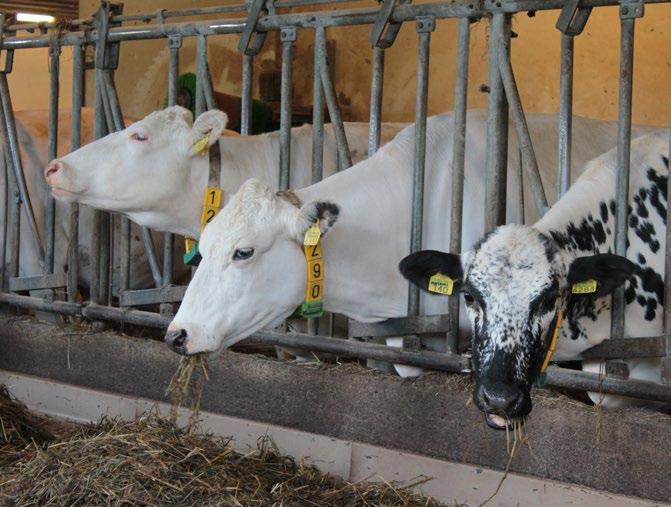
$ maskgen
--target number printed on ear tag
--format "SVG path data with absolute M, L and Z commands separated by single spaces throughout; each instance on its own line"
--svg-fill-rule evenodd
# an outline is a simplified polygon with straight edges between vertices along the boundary
M 575 283 L 572 285 L 571 294 L 586 294 L 595 293 L 597 290 L 598 284 L 596 280 L 592 279 L 589 279 L 584 281 Z
M 435 273 L 429 280 L 428 290 L 431 292 L 437 293 L 445 295 L 452 295 L 453 291 L 454 284 L 454 280 L 448 276 L 441 273 Z
M 201 154 L 205 151 L 208 146 L 209 142 L 209 134 L 208 134 L 196 142 L 193 146 L 193 153 L 196 154 Z
M 304 238 L 304 246 L 313 246 L 318 243 L 321 236 L 321 231 L 319 227 L 319 219 L 306 231 Z

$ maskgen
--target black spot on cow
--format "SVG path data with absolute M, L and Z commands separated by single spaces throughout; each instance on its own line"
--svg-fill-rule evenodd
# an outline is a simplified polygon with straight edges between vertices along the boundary
M 601 218 L 604 223 L 608 221 L 608 208 L 606 203 L 602 201 L 600 204 L 600 212 Z
M 648 245 L 653 253 L 655 253 L 659 250 L 660 246 L 659 242 L 656 238 L 656 232 L 654 227 L 651 223 L 647 221 L 643 221 L 639 227 L 633 226 L 637 235 L 644 243 Z
M 669 158 L 663 155 L 661 156 L 663 164 L 667 169 L 669 169 Z
M 643 254 L 639 253 L 637 257 L 638 261 L 639 264 L 644 265 L 647 263 L 646 260 L 645 256 Z

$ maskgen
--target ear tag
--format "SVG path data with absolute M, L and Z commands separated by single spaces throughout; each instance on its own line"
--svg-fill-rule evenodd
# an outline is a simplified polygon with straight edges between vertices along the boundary
M 304 243 L 303 241 L 304 246 L 312 246 L 317 245 L 321 236 L 321 231 L 319 225 L 319 219 L 306 231 L 304 238 Z
M 435 273 L 429 280 L 428 291 L 440 294 L 447 295 L 452 295 L 454 286 L 454 280 L 448 276 L 441 273 Z
M 571 294 L 586 294 L 595 293 L 597 290 L 598 284 L 596 280 L 592 279 L 589 279 L 584 281 L 573 284 L 571 290 Z
M 206 134 L 205 136 L 196 142 L 193 146 L 193 153 L 196 154 L 202 154 L 207 149 L 209 142 L 209 134 Z

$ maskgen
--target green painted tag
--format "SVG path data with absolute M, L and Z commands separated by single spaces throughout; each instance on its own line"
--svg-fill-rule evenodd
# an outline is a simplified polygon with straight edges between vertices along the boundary
M 319 317 L 323 315 L 323 304 L 321 300 L 317 301 L 304 301 L 300 307 L 299 314 L 304 318 L 315 318 Z
M 185 253 L 183 257 L 183 261 L 185 265 L 194 266 L 198 266 L 202 258 L 199 252 L 198 247 L 198 243 L 195 243 L 190 250 Z
M 589 279 L 584 281 L 576 283 L 572 285 L 571 294 L 588 294 L 597 292 L 598 285 L 597 281 L 593 279 Z
M 435 273 L 429 280 L 428 291 L 440 294 L 447 295 L 452 295 L 454 286 L 454 280 L 448 276 L 441 273 Z

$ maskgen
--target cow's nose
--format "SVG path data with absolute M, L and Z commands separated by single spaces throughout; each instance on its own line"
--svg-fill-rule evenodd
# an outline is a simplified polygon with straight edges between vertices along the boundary
M 515 417 L 519 416 L 518 412 L 522 405 L 524 400 L 524 394 L 521 388 L 515 385 L 498 384 L 494 386 L 481 385 L 477 394 L 480 399 L 481 405 L 486 411 L 511 417 Z
M 46 167 L 44 171 L 45 178 L 49 181 L 50 177 L 52 177 L 59 172 L 63 170 L 63 163 L 58 160 L 52 160 Z
M 186 354 L 186 348 L 185 344 L 187 339 L 188 334 L 185 329 L 175 329 L 171 330 L 169 329 L 166 333 L 164 340 L 167 345 L 174 351 L 181 354 Z

